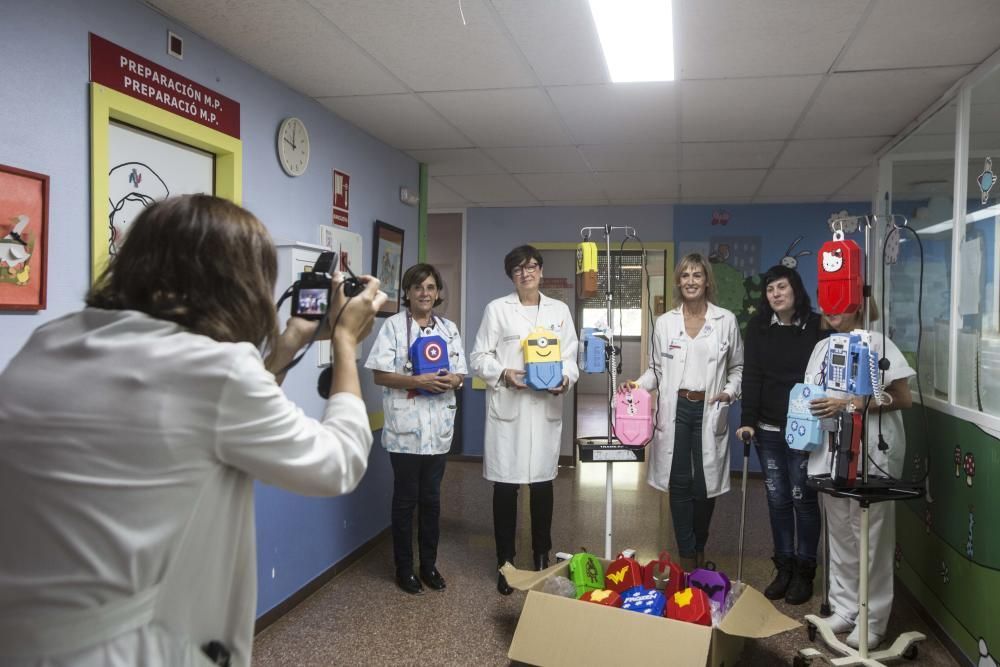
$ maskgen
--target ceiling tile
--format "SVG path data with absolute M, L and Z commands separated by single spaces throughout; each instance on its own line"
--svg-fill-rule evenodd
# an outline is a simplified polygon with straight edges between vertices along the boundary
M 580 146 L 580 150 L 594 171 L 672 171 L 678 168 L 678 149 L 677 144 L 642 143 L 644 144 L 604 144 Z
M 463 206 L 468 203 L 465 199 L 442 184 L 436 178 L 430 178 L 428 182 L 428 207 L 433 207 L 442 208 L 454 206 Z
M 521 0 L 491 0 L 516 43 L 543 85 L 572 85 L 609 83 L 609 77 L 598 35 L 588 4 L 577 0 L 547 0 L 543 2 L 525 2 Z
M 683 171 L 680 175 L 680 195 L 685 202 L 689 198 L 707 198 L 716 197 L 718 201 L 730 201 L 735 197 L 748 197 L 754 194 L 767 171 L 762 169 L 738 170 Z
M 530 193 L 540 200 L 552 201 L 559 200 L 590 201 L 596 200 L 605 202 L 606 198 L 602 189 L 598 187 L 592 174 L 586 173 L 533 173 L 531 174 L 520 174 L 515 177 Z
M 864 167 L 873 163 L 877 151 L 891 140 L 890 136 L 875 137 L 845 138 L 815 140 L 790 140 L 775 166 L 779 168 L 799 168 L 820 166 L 827 167 Z
M 512 173 L 567 172 L 578 172 L 591 171 L 577 147 L 566 145 L 560 146 L 513 147 L 498 147 L 484 150 L 497 162 Z
M 743 169 L 770 168 L 783 145 L 784 141 L 766 141 L 744 142 L 731 141 L 727 142 L 690 142 L 681 144 L 681 167 L 685 170 L 728 169 Z
M 644 200 L 655 199 L 675 199 L 678 195 L 677 171 L 665 171 L 663 172 L 600 172 L 595 175 L 596 182 L 604 191 L 610 200 L 617 200 L 640 199 Z
M 997 50 L 1000 28 L 1000 13 L 995 0 L 879 0 L 838 65 L 838 71 L 925 67 L 980 63 Z
M 695 0 L 675 3 L 675 32 L 678 78 L 691 79 L 745 77 L 826 73 L 855 29 L 868 4 L 868 0 L 756 0 Z
M 202 0 L 155 0 L 157 9 L 196 29 L 199 33 L 245 61 L 308 96 L 361 95 L 406 92 L 402 84 L 361 50 L 309 4 L 301 0 L 277 3 L 270 0 L 247 0 L 239 2 L 213 2 Z
M 830 76 L 796 132 L 796 138 L 827 138 L 846 136 L 894 136 L 945 92 L 958 79 L 968 71 L 968 67 L 945 67 L 941 68 L 841 73 Z
M 548 145 L 570 144 L 570 140 L 550 102 L 540 89 L 523 88 L 503 90 L 450 92 L 424 94 L 423 98 L 466 135 L 481 147 Z
M 423 0 L 419 2 L 336 0 L 308 0 L 362 48 L 415 91 L 438 91 L 528 86 L 538 83 L 531 71 L 489 9 L 481 0 L 465 0 L 460 6 L 467 22 L 463 26 L 459 3 L 454 0 Z
M 653 84 L 636 83 L 599 86 L 572 86 L 547 88 L 548 93 L 572 134 L 575 144 L 613 144 L 617 143 L 674 142 L 676 138 L 676 107 L 674 83 L 657 83 Z
M 843 167 L 839 168 L 777 169 L 771 170 L 757 194 L 760 197 L 787 196 L 815 196 L 822 195 L 827 196 L 837 191 L 860 171 L 856 168 Z
M 443 176 L 436 179 L 443 185 L 471 202 L 483 203 L 514 202 L 533 202 L 536 206 L 539 202 L 516 181 L 512 176 L 505 174 L 493 174 L 489 175 L 467 175 Z
M 417 160 L 428 165 L 430 176 L 470 174 L 502 173 L 503 169 L 492 160 L 480 149 L 468 148 L 460 149 L 412 150 L 408 153 Z
M 785 139 L 789 135 L 822 78 L 817 76 L 699 81 L 682 81 L 682 114 L 681 119 L 682 141 L 759 140 Z
M 425 104 L 415 94 L 322 98 L 318 102 L 338 115 L 388 144 L 400 149 L 451 148 L 470 147 L 470 142 Z

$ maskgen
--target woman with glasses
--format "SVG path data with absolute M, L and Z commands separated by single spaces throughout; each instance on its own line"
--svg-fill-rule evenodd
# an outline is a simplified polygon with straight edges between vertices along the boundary
M 437 268 L 422 262 L 409 268 L 401 279 L 405 311 L 389 317 L 384 323 L 364 366 L 374 371 L 374 383 L 383 387 L 383 406 L 385 418 L 381 442 L 389 454 L 394 474 L 394 486 L 391 515 L 396 584 L 408 594 L 423 594 L 421 581 L 433 590 L 444 591 L 445 581 L 435 566 L 439 539 L 440 487 L 454 431 L 456 408 L 455 391 L 461 387 L 466 368 L 462 341 L 456 324 L 432 312 L 442 301 L 443 282 Z M 448 369 L 433 373 L 415 373 L 411 350 L 419 338 L 439 335 L 447 347 Z M 412 538 L 414 509 L 418 511 L 419 580 L 414 574 Z
M 515 248 L 506 255 L 504 262 L 505 272 L 514 285 L 514 292 L 487 304 L 470 359 L 473 372 L 486 382 L 487 416 L 485 430 L 484 477 L 494 483 L 493 504 L 494 528 L 498 566 L 514 561 L 518 489 L 521 484 L 529 484 L 533 563 L 535 570 L 548 567 L 553 509 L 553 480 L 556 476 L 562 429 L 563 393 L 578 379 L 577 356 L 577 336 L 569 308 L 563 302 L 546 297 L 539 290 L 542 278 L 542 256 L 534 247 L 526 245 Z M 527 385 L 521 341 L 538 328 L 559 336 L 563 378 L 558 387 L 542 391 L 531 390 Z M 496 587 L 501 594 L 509 595 L 512 590 L 501 573 Z
M 681 565 L 687 572 L 702 565 L 715 498 L 729 489 L 728 411 L 730 403 L 739 397 L 743 363 L 743 349 L 738 326 L 734 314 L 714 304 L 716 288 L 710 263 L 701 254 L 688 254 L 678 264 L 674 273 L 674 296 L 679 305 L 655 320 L 649 367 L 633 384 L 650 391 L 658 389 L 657 426 L 650 451 L 648 484 L 669 494 L 670 507 Z

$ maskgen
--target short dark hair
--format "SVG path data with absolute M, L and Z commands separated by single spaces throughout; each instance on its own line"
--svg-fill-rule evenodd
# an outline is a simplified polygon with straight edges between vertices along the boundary
M 513 278 L 513 270 L 517 267 L 532 259 L 536 261 L 540 268 L 543 266 L 543 259 L 541 254 L 534 246 L 528 245 L 521 245 L 511 250 L 504 258 L 504 264 L 505 272 L 508 278 Z
M 123 244 L 87 295 L 87 306 L 110 310 L 137 310 L 152 317 L 177 323 L 194 333 L 205 335 L 220 342 L 247 342 L 270 347 L 277 337 L 277 319 L 274 301 L 274 287 L 277 274 L 277 255 L 272 239 L 264 226 L 252 213 L 229 201 L 209 195 L 197 194 L 169 198 L 145 208 L 130 225 Z
M 805 323 L 812 312 L 811 300 L 799 274 L 796 270 L 783 265 L 779 264 L 771 267 L 762 275 L 761 288 L 761 296 L 759 306 L 761 326 L 766 327 L 770 325 L 774 312 L 767 298 L 767 285 L 781 279 L 787 279 L 793 291 L 794 299 L 793 318 Z
M 432 305 L 436 307 L 443 302 L 441 295 L 444 288 L 443 281 L 439 272 L 433 265 L 426 263 L 418 263 L 407 269 L 403 276 L 401 285 L 402 293 L 402 301 L 403 305 L 409 308 L 410 304 L 407 294 L 410 287 L 422 284 L 428 277 L 432 276 L 438 288 L 438 296 Z

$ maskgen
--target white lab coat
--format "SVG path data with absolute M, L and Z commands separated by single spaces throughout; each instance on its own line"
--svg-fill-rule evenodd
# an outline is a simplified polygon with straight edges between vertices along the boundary
M 334 495 L 352 491 L 364 473 L 372 440 L 363 402 L 350 394 L 335 394 L 327 404 L 322 423 L 308 417 L 285 397 L 254 347 L 246 343 L 221 343 L 138 312 L 86 309 L 41 326 L 0 376 L 0 523 L 0 665 L 17 666 L 208 665 L 199 647 L 215 639 L 231 650 L 233 667 L 250 665 L 256 602 L 256 571 L 253 478 L 307 495 Z
M 541 295 L 536 317 L 525 315 L 516 292 L 490 302 L 487 306 L 470 357 L 471 370 L 486 383 L 487 416 L 485 430 L 484 477 L 491 481 L 520 484 L 551 480 L 556 478 L 561 439 L 563 395 L 556 396 L 546 391 L 509 388 L 501 385 L 501 377 L 504 369 L 524 370 L 524 364 L 521 341 L 538 326 L 559 334 L 563 374 L 571 385 L 577 381 L 579 374 L 576 362 L 578 339 L 569 309 L 563 302 Z
M 743 362 L 743 346 L 736 318 L 730 311 L 709 303 L 703 329 L 698 336 L 707 336 L 710 353 L 706 370 L 707 381 L 702 436 L 703 465 L 708 498 L 712 498 L 729 490 L 728 404 L 709 404 L 708 399 L 724 391 L 735 401 L 740 396 Z M 652 338 L 649 366 L 636 382 L 648 391 L 658 390 L 656 428 L 650 450 L 648 469 L 648 484 L 662 491 L 668 491 L 673 452 L 678 391 L 686 360 L 688 343 L 681 306 L 657 317 Z
M 861 517 L 860 504 L 852 500 L 820 494 L 825 509 L 830 557 L 830 601 L 833 612 L 849 621 L 855 621 L 859 610 L 858 588 L 859 584 Z M 886 635 L 893 599 L 893 571 L 895 540 L 895 501 L 873 503 L 869 509 L 868 549 L 869 553 L 869 634 Z M 870 457 L 869 470 L 871 474 L 901 476 L 905 463 L 905 434 L 901 412 L 894 409 L 881 415 L 882 434 L 889 447 L 886 451 L 879 450 L 879 414 L 873 411 L 867 418 L 866 431 Z M 896 380 L 910 377 L 916 374 L 894 343 L 877 332 L 872 332 L 872 348 L 890 361 L 882 381 L 886 387 Z M 820 383 L 829 347 L 829 338 L 817 343 L 807 366 L 806 377 L 815 382 Z M 808 463 L 808 475 L 830 474 L 831 458 L 825 446 L 811 452 Z M 845 399 L 851 394 L 827 389 L 828 396 Z
M 425 455 L 447 454 L 452 443 L 456 413 L 456 396 L 453 390 L 437 394 L 411 396 L 408 390 L 383 387 L 383 407 L 385 419 L 381 443 L 388 452 Z M 413 370 L 406 367 L 409 360 L 409 346 L 423 335 L 436 335 L 444 339 L 447 347 L 450 373 L 465 375 L 467 370 L 462 340 L 456 325 L 449 320 L 435 316 L 429 330 L 425 331 L 404 311 L 388 318 L 381 328 L 365 364 L 368 369 L 412 376 Z

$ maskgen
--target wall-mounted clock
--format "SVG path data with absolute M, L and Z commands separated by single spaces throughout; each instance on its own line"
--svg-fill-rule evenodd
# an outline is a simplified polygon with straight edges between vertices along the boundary
M 302 121 L 294 117 L 290 117 L 283 120 L 279 126 L 277 138 L 277 151 L 282 169 L 290 176 L 300 176 L 305 172 L 309 162 L 310 152 L 310 145 L 308 133 Z

